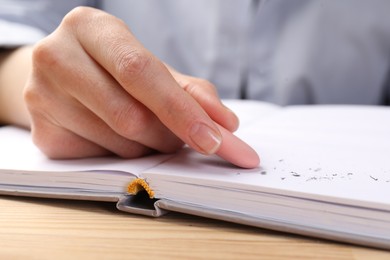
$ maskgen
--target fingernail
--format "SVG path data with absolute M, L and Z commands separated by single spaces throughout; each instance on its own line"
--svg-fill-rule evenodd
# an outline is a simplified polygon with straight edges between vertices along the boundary
M 196 123 L 192 128 L 190 133 L 190 137 L 192 141 L 196 144 L 202 153 L 207 154 L 214 154 L 219 148 L 222 142 L 222 137 L 220 133 L 215 130 L 212 129 L 206 125 L 202 123 Z

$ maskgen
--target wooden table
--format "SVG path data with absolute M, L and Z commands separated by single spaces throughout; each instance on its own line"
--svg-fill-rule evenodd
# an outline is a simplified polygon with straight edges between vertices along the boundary
M 145 259 L 260 259 L 314 259 L 390 259 L 390 252 L 320 240 L 212 220 L 180 214 L 173 213 L 157 219 L 140 216 L 135 216 L 117 211 L 114 205 L 110 203 L 24 198 L 0 196 L 0 259 Z

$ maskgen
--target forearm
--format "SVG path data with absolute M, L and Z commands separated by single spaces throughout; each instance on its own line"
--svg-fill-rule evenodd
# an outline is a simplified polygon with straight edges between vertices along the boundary
M 23 98 L 23 91 L 29 74 L 31 70 L 31 59 L 32 47 L 28 46 L 12 50 L 4 50 L 0 51 L 0 124 L 11 124 L 29 128 L 30 124 L 30 120 Z

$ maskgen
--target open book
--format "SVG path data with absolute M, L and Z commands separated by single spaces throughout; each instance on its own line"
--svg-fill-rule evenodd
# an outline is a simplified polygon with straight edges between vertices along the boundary
M 151 156 L 138 159 L 126 160 L 113 157 L 55 161 L 47 159 L 31 142 L 28 131 L 12 127 L 0 127 L 0 194 L 60 198 L 111 201 L 116 202 L 119 210 L 159 217 L 167 211 L 176 211 L 271 229 L 390 249 L 390 108 L 365 106 L 292 106 L 284 108 L 265 103 L 249 101 L 226 101 L 227 105 L 241 117 L 241 128 L 236 134 L 254 147 L 261 157 L 261 166 L 255 169 L 240 169 L 214 156 L 204 156 L 185 148 L 177 154 Z

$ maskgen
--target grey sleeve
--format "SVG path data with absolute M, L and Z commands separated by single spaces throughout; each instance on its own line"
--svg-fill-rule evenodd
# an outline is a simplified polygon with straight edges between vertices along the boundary
M 83 5 L 86 6 L 98 6 L 99 1 L 87 0 L 69 0 L 65 1 L 61 0 L 0 0 L 0 47 L 12 47 L 34 43 L 53 31 L 60 23 L 65 14 L 77 6 Z

